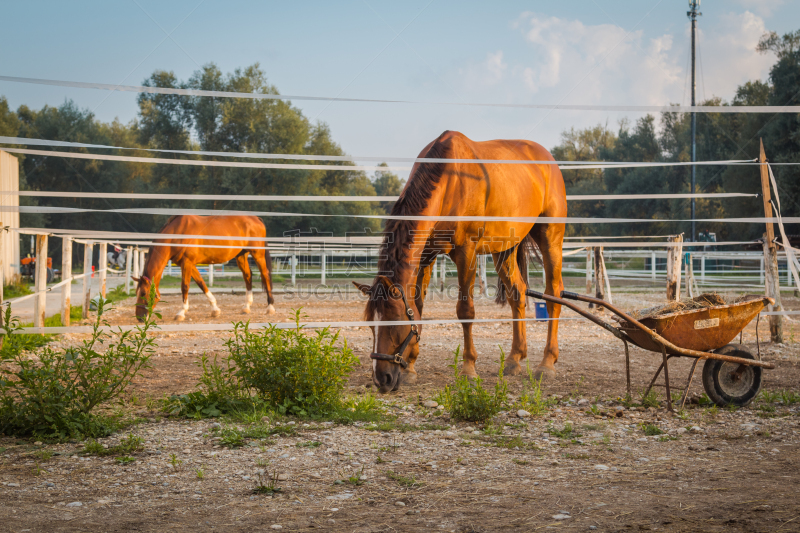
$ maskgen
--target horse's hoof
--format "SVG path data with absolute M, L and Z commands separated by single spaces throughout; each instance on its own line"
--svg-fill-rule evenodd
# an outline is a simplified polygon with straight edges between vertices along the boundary
M 243 314 L 250 314 L 251 310 L 248 308 L 243 308 L 242 311 Z
M 401 372 L 400 381 L 403 385 L 412 385 L 417 382 L 418 376 L 416 372 L 404 371 Z
M 273 305 L 271 304 L 270 303 L 267 309 L 267 313 L 268 315 L 272 315 L 276 313 L 276 311 Z
M 522 367 L 521 367 L 520 363 L 512 359 L 508 359 L 506 363 L 504 370 L 504 375 L 509 376 L 514 376 L 522 373 L 523 371 Z
M 185 320 L 185 317 L 186 316 L 178 314 L 180 315 L 176 315 L 175 318 L 176 321 L 181 321 Z
M 536 370 L 534 374 L 534 379 L 544 381 L 555 378 L 557 374 L 556 370 L 553 368 L 539 365 Z
M 211 317 L 217 317 L 221 315 L 221 310 L 219 309 L 213 309 L 211 313 Z
M 474 379 L 479 377 L 479 376 L 476 371 L 472 368 L 466 368 L 462 367 L 461 371 L 459 372 L 459 376 L 466 376 L 469 380 Z

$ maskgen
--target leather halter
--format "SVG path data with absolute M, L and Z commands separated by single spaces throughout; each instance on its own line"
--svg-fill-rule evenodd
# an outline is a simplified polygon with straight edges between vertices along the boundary
M 392 355 L 373 352 L 369 355 L 371 359 L 387 361 L 399 365 L 405 370 L 408 366 L 408 362 L 401 357 L 415 336 L 418 342 L 420 338 L 417 325 L 413 323 L 414 316 L 413 311 L 408 304 L 405 294 L 401 286 L 394 284 L 393 287 L 399 291 L 405 308 L 405 313 L 408 320 L 412 322 L 411 326 L 411 330 L 403 342 L 398 348 L 396 352 Z

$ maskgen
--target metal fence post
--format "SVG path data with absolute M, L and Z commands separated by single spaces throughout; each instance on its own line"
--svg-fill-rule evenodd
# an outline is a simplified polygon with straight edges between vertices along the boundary
M 297 259 L 295 254 L 293 253 L 291 256 L 290 260 L 291 272 L 291 282 L 292 286 L 296 286 L 296 267 Z
M 62 237 L 62 282 L 72 278 L 72 239 L 69 237 Z M 61 312 L 61 322 L 64 327 L 70 326 L 71 310 L 71 288 L 72 282 L 70 281 L 62 285 Z
M 209 287 L 213 287 L 214 281 L 214 265 L 210 263 L 209 263 L 208 267 L 209 269 L 208 278 L 209 280 L 208 285 Z
M 321 269 L 321 285 L 326 285 L 326 256 L 324 252 L 322 252 L 320 257 Z
M 655 282 L 657 278 L 657 273 L 656 275 L 657 269 L 657 262 L 656 253 L 655 251 L 651 251 L 651 278 L 653 282 Z

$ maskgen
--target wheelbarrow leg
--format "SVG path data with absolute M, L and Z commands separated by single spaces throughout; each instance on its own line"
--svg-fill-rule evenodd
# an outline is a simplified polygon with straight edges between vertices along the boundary
M 664 363 L 662 362 L 650 383 L 644 394 L 645 399 L 646 398 L 654 385 L 663 368 L 664 368 Z
M 627 389 L 627 400 L 630 402 L 632 399 L 631 383 L 630 372 L 630 368 L 629 349 L 627 341 L 623 339 L 624 347 L 625 351 L 626 367 Z
M 670 385 L 668 365 L 668 358 L 666 354 L 666 347 L 662 344 L 662 350 L 663 364 L 665 379 L 665 385 L 668 411 L 673 412 Z
M 697 364 L 699 363 L 700 359 L 696 358 L 692 366 L 688 380 L 682 398 L 681 402 L 680 409 L 683 409 L 686 401 L 688 397 L 688 391 L 691 385 Z

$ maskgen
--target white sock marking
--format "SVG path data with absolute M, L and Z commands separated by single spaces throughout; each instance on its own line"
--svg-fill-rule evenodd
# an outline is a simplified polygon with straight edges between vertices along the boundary
M 211 305 L 213 309 L 214 310 L 218 310 L 216 300 L 211 291 L 209 291 L 205 293 L 205 294 Z

